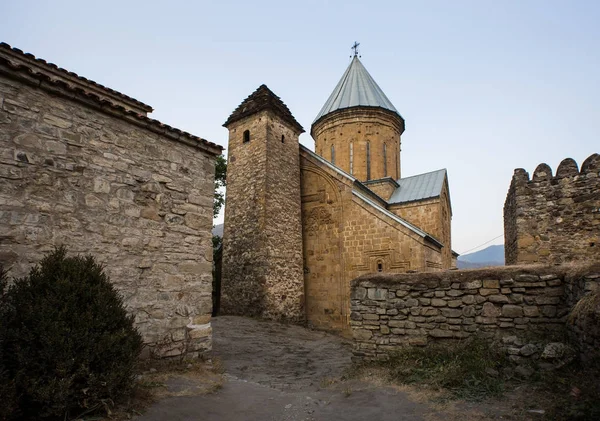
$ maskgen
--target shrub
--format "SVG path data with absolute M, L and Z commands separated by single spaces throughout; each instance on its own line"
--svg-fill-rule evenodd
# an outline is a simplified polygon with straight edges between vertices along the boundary
M 107 407 L 132 390 L 136 362 L 142 346 L 141 336 L 133 326 L 133 317 L 127 315 L 122 300 L 99 265 L 91 256 L 66 257 L 66 248 L 60 247 L 48 255 L 24 278 L 16 280 L 0 298 L 0 309 L 3 322 L 0 335 L 0 349 L 6 377 L 14 382 L 14 395 L 19 413 L 12 415 L 24 418 L 54 418 L 67 419 Z
M 8 420 L 16 410 L 16 401 L 14 380 L 11 379 L 6 369 L 5 360 L 3 353 L 4 345 L 3 347 L 4 339 L 3 330 L 4 323 L 1 323 L 5 318 L 3 307 L 0 307 L 0 402 L 0 421 Z M 0 301 L 1 303 L 8 283 L 7 273 L 0 264 Z

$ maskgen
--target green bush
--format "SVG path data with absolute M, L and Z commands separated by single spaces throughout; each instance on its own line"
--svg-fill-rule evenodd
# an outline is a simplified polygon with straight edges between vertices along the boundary
M 48 255 L 24 278 L 16 280 L 0 297 L 0 309 L 2 320 L 0 331 L 0 353 L 4 372 L 2 381 L 7 394 L 11 393 L 17 408 L 11 417 L 20 419 L 41 418 L 71 419 L 82 414 L 104 409 L 129 393 L 133 385 L 136 362 L 142 347 L 141 337 L 133 325 L 133 317 L 127 315 L 122 300 L 99 265 L 91 256 L 66 257 L 66 248 L 61 247 Z

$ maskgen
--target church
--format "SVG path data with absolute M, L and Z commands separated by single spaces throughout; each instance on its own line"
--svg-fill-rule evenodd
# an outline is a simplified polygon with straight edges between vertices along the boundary
M 376 272 L 391 273 L 437 271 L 453 268 L 457 255 L 451 248 L 451 205 L 447 171 L 443 169 L 405 178 L 401 177 L 401 137 L 405 128 L 404 119 L 366 69 L 355 52 L 350 64 L 312 124 L 310 133 L 315 143 L 314 152 L 299 143 L 299 135 L 305 131 L 284 103 L 267 86 L 262 85 L 237 107 L 223 125 L 229 130 L 227 184 L 223 244 L 221 312 L 225 313 L 307 323 L 314 328 L 349 333 L 350 305 L 350 297 L 350 281 L 363 274 Z M 386 298 L 373 296 L 373 301 Z

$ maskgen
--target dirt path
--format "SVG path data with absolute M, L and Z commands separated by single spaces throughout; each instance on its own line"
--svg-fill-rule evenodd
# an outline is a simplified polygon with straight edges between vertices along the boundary
M 339 337 L 294 326 L 237 317 L 222 316 L 213 319 L 214 339 L 214 357 L 224 365 L 226 381 L 221 389 L 213 393 L 195 396 L 169 397 L 154 404 L 138 421 L 179 420 L 227 421 L 232 420 L 291 420 L 422 420 L 437 416 L 436 411 L 427 405 L 414 402 L 404 393 L 394 388 L 377 386 L 370 383 L 344 379 L 344 373 L 350 366 L 350 344 Z

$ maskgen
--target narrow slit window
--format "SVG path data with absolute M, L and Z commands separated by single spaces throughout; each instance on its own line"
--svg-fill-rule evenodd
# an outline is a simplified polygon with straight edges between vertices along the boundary
M 249 130 L 245 130 L 243 133 L 243 143 L 247 143 L 250 142 L 250 132 Z
M 350 160 L 349 171 L 352 176 L 353 172 L 353 144 L 351 141 L 350 146 Z
M 331 163 L 335 165 L 335 149 L 333 144 L 331 147 Z
M 384 172 L 384 177 L 387 177 L 387 150 L 386 145 L 384 142 L 383 148 Z
M 281 137 L 281 143 L 284 143 L 285 141 L 285 137 L 283 134 Z
M 367 169 L 366 179 L 369 180 L 371 179 L 370 157 L 370 143 L 371 142 L 367 141 L 366 146 L 366 171 Z
M 383 272 L 383 263 L 382 261 L 378 261 L 377 264 L 377 272 Z

